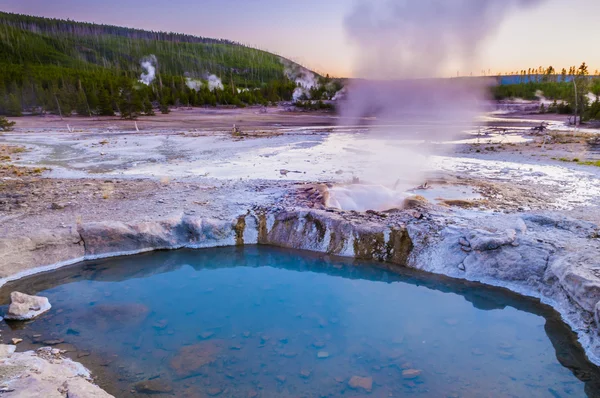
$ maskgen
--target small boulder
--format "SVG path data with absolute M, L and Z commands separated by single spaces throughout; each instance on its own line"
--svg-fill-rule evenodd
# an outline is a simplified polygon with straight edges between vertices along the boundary
M 51 305 L 46 297 L 32 296 L 18 292 L 11 292 L 11 302 L 7 314 L 3 317 L 8 320 L 30 320 L 46 312 L 51 309 Z
M 367 392 L 371 392 L 372 390 L 372 386 L 373 382 L 372 377 L 353 376 L 349 381 L 348 383 L 349 387 L 355 390 L 363 390 Z
M 415 369 L 406 369 L 402 371 L 402 375 L 404 379 L 414 379 L 420 376 L 422 372 L 421 370 Z
M 311 370 L 307 369 L 302 369 L 299 374 L 300 374 L 300 377 L 307 379 L 311 376 L 312 372 Z
M 138 383 L 134 386 L 135 391 L 142 394 L 165 394 L 170 393 L 174 390 L 170 385 L 163 382 L 159 380 L 153 379 L 155 380 L 150 380 L 142 381 Z
M 517 232 L 513 229 L 508 229 L 504 231 L 496 233 L 482 230 L 474 230 L 470 232 L 467 240 L 473 250 L 482 251 L 486 251 L 495 250 L 503 246 L 512 244 L 517 239 Z

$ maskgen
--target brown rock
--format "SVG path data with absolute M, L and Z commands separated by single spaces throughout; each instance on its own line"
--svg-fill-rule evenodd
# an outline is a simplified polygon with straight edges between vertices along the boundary
M 64 343 L 64 340 L 62 339 L 51 339 L 47 340 L 43 340 L 42 343 L 43 345 L 50 346 L 58 345 L 59 344 Z
M 164 382 L 157 379 L 153 379 L 155 380 L 150 380 L 142 381 L 134 385 L 134 389 L 139 393 L 146 394 L 160 394 L 171 393 L 174 389 L 169 385 Z
M 201 333 L 198 337 L 203 340 L 209 339 L 215 335 L 215 333 L 211 331 L 208 331 Z
M 154 328 L 158 330 L 165 330 L 168 325 L 168 320 L 164 319 L 163 319 L 156 322 L 152 325 L 153 327 Z
M 357 390 L 363 390 L 367 392 L 371 392 L 372 390 L 372 384 L 373 382 L 372 377 L 353 376 L 349 381 L 348 384 L 350 388 Z
M 406 379 L 414 379 L 420 376 L 422 372 L 421 370 L 415 369 L 407 369 L 402 371 L 402 376 Z
M 216 355 L 222 350 L 223 342 L 219 340 L 212 340 L 193 345 L 182 347 L 177 354 L 170 360 L 170 366 L 178 377 L 188 377 L 197 374 L 203 366 L 213 363 L 216 359 Z
M 304 378 L 306 379 L 310 377 L 312 373 L 312 371 L 307 369 L 302 369 L 300 372 L 300 377 Z
M 135 325 L 142 322 L 149 315 L 149 308 L 143 304 L 137 303 L 119 303 L 117 304 L 100 304 L 93 306 L 90 312 L 97 318 L 98 323 L 102 325 L 106 322 L 113 324 L 117 323 L 121 325 Z
M 214 388 L 210 388 L 207 390 L 207 394 L 210 396 L 215 396 L 220 395 L 223 391 L 221 388 L 217 387 L 212 387 Z
M 320 349 L 321 348 L 325 347 L 326 343 L 322 341 L 316 341 L 312 343 L 313 347 Z

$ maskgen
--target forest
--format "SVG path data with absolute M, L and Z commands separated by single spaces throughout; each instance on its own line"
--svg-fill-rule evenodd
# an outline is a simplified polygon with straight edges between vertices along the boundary
M 600 79 L 599 72 L 595 70 L 594 75 L 590 75 L 588 65 L 584 62 L 579 67 L 571 66 L 568 71 L 563 68 L 559 74 L 552 66 L 547 68 L 543 67 L 519 71 L 508 76 L 498 77 L 499 84 L 492 88 L 493 99 L 500 100 L 518 98 L 529 100 L 535 100 L 541 96 L 553 102 L 548 106 L 540 104 L 540 113 L 554 113 L 575 115 L 583 122 L 590 120 L 600 120 Z M 510 84 L 502 83 L 509 80 Z
M 295 79 L 286 74 L 285 65 L 299 66 L 276 55 L 229 41 L 174 33 L 157 32 L 0 12 L 0 68 L 3 72 L 0 76 L 0 115 L 14 116 L 49 113 L 67 116 L 74 114 L 83 116 L 120 114 L 124 118 L 133 118 L 142 114 L 151 115 L 158 111 L 167 113 L 172 106 L 208 106 L 225 105 L 242 107 L 248 105 L 273 103 L 292 100 L 294 91 L 299 87 Z M 341 86 L 340 81 L 317 75 L 319 84 L 304 93 L 303 99 L 310 98 L 318 100 L 331 98 Z M 140 82 L 141 74 L 149 71 L 140 65 L 145 59 L 155 71 L 152 81 Z

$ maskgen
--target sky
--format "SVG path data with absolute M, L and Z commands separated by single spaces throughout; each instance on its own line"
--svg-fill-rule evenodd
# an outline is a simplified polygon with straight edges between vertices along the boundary
M 209 37 L 229 39 L 282 55 L 324 74 L 340 77 L 366 77 L 356 75 L 353 61 L 357 54 L 344 29 L 344 20 L 356 4 L 356 0 L 126 0 L 85 1 L 81 0 L 6 0 L 0 4 L 1 11 L 132 27 L 151 30 L 171 31 Z M 509 15 L 497 31 L 486 40 L 471 70 L 458 71 L 447 69 L 446 75 L 479 75 L 484 71 L 494 74 L 535 67 L 552 65 L 559 70 L 586 61 L 592 71 L 600 68 L 600 53 L 597 49 L 597 42 L 600 37 L 600 25 L 597 21 L 600 10 L 600 0 L 546 0 L 534 7 L 520 10 Z

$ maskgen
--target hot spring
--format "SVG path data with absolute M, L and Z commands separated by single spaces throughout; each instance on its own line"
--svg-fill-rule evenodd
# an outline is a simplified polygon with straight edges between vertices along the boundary
M 272 248 L 251 247 L 190 251 L 158 252 L 123 258 L 87 262 L 10 283 L 0 290 L 1 303 L 7 305 L 11 290 L 48 297 L 54 308 L 32 322 L 3 324 L 2 339 L 23 338 L 19 351 L 50 345 L 67 351 L 67 355 L 91 369 L 99 385 L 117 397 L 158 393 L 180 397 L 214 396 L 249 397 L 301 396 L 392 396 L 471 397 L 488 396 L 553 397 L 596 396 L 600 395 L 600 371 L 588 361 L 575 336 L 552 308 L 504 290 L 374 263 L 365 263 Z

